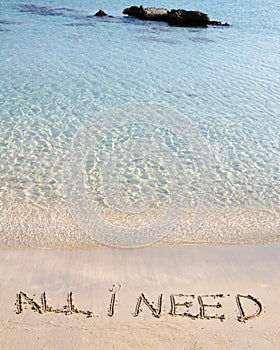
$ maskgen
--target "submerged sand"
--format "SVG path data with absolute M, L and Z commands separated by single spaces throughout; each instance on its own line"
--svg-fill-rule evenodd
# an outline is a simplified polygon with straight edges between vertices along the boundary
M 280 244 L 269 244 L 267 245 L 239 245 L 175 246 L 135 249 L 116 249 L 102 248 L 73 250 L 67 249 L 14 249 L 8 248 L 0 250 L 0 276 L 1 280 L 0 299 L 0 349 L 175 349 L 277 349 L 280 345 L 280 269 Z
M 238 243 L 273 243 L 280 242 L 280 208 L 274 208 L 199 208 L 195 210 L 184 211 L 179 214 L 168 213 L 161 219 L 158 210 L 150 210 L 135 214 L 129 214 L 112 209 L 95 211 L 91 209 L 85 213 L 81 212 L 77 213 L 64 207 L 38 207 L 30 205 L 1 205 L 0 210 L 0 248 L 16 247 L 24 248 L 95 248 L 103 244 L 118 247 L 134 247 L 150 245 L 161 245 L 213 243 L 233 244 Z M 134 226 L 137 231 L 132 231 Z M 149 235 L 146 240 L 145 235 Z

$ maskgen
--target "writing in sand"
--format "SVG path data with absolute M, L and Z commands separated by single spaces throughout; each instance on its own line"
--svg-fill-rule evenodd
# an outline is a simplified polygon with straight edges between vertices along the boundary
M 164 303 L 163 294 L 159 294 L 157 302 L 152 301 L 144 292 L 139 294 L 135 304 L 133 316 L 138 317 L 141 312 L 144 312 L 144 309 L 155 318 L 161 318 L 165 313 L 164 309 L 170 311 L 166 314 L 172 317 L 181 317 L 193 319 L 214 319 L 223 321 L 229 316 L 223 313 L 223 301 L 227 298 L 233 298 L 235 307 L 232 311 L 238 310 L 234 318 L 243 323 L 260 315 L 263 311 L 263 307 L 260 301 L 255 297 L 251 295 L 245 295 L 237 294 L 233 297 L 229 294 L 206 294 L 202 295 L 186 294 L 169 294 L 169 303 Z M 81 314 L 87 317 L 98 317 L 99 315 L 93 311 L 87 310 L 81 310 L 74 304 L 72 291 L 67 294 L 67 304 L 59 308 L 54 308 L 48 304 L 46 292 L 43 292 L 40 297 L 40 301 L 36 301 L 36 296 L 30 297 L 27 293 L 20 291 L 16 296 L 16 313 L 20 315 L 24 310 L 29 309 L 40 314 L 53 313 L 69 315 L 74 314 Z M 108 309 L 106 315 L 110 317 L 116 316 L 116 309 L 118 297 L 118 293 L 121 288 L 120 284 L 114 284 L 109 290 L 110 294 L 108 301 Z

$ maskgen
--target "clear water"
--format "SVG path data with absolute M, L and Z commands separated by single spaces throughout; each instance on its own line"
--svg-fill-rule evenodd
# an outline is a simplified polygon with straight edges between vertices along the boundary
M 34 1 L 32 8 L 29 2 L 0 0 L 0 161 L 0 241 L 2 246 L 11 245 L 51 246 L 92 245 L 94 241 L 117 246 L 133 246 L 149 244 L 165 237 L 166 242 L 251 242 L 280 240 L 280 87 L 280 33 L 278 1 L 247 0 L 230 2 L 214 0 L 186 1 L 142 3 L 146 6 L 199 10 L 208 13 L 211 19 L 230 23 L 231 27 L 193 28 L 168 27 L 165 23 L 144 22 L 123 18 L 121 11 L 133 3 L 126 1 Z M 103 19 L 88 17 L 101 8 L 115 17 Z

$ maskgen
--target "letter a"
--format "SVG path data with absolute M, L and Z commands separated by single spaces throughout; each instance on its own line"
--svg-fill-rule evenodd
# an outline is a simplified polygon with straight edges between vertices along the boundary
M 23 306 L 26 305 L 30 305 L 32 310 L 41 314 L 42 314 L 42 311 L 40 305 L 37 303 L 25 293 L 21 291 L 17 294 L 16 304 L 15 302 L 15 304 L 17 309 L 16 313 L 19 314 L 23 312 Z

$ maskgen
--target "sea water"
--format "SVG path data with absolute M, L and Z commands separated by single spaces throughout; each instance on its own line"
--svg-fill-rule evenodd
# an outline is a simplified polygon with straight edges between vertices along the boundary
M 93 246 L 95 242 L 122 247 L 140 246 L 160 241 L 167 243 L 234 242 L 264 242 L 279 241 L 280 233 L 280 79 L 280 9 L 277 1 L 243 0 L 231 2 L 219 0 L 143 2 L 144 7 L 181 8 L 206 12 L 211 19 L 230 23 L 229 27 L 190 28 L 172 27 L 160 22 L 146 22 L 122 16 L 122 9 L 135 4 L 128 1 L 46 0 L 29 2 L 0 0 L 0 199 L 0 246 Z M 91 16 L 101 8 L 114 17 L 98 18 Z

